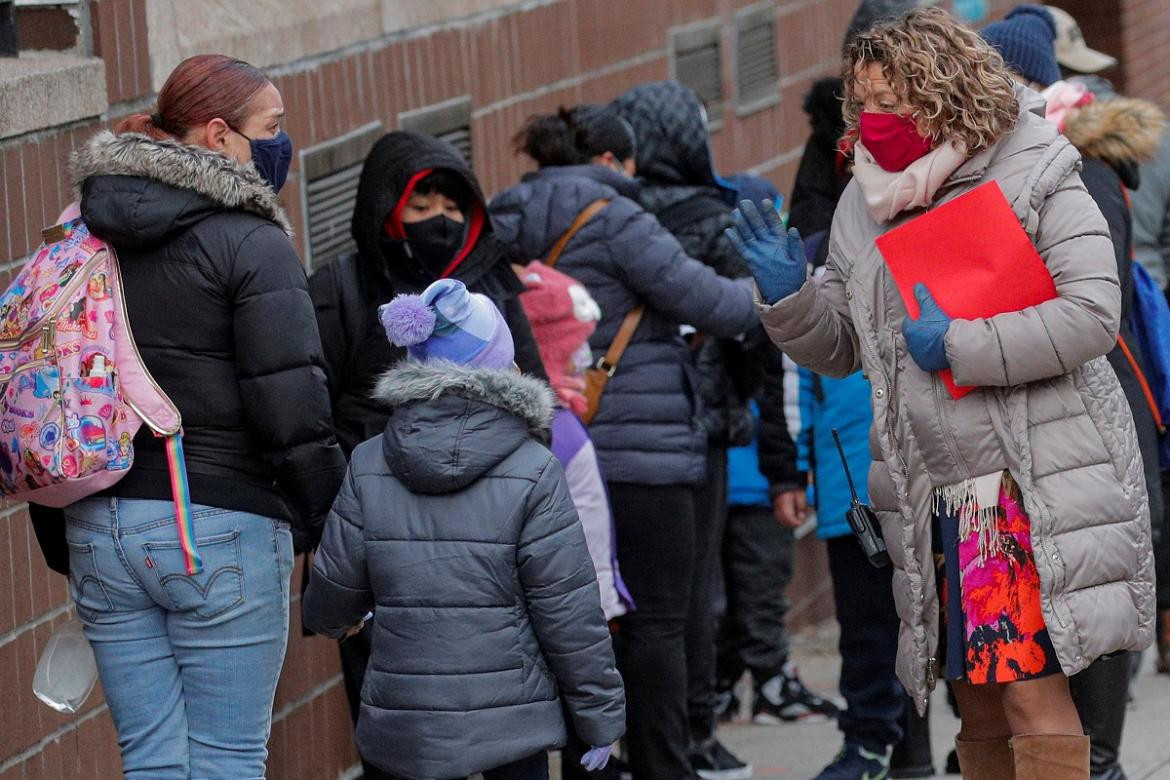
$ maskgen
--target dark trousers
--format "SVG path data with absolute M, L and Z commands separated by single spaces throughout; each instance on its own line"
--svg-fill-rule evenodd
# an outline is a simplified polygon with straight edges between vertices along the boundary
M 839 726 L 846 739 L 874 751 L 882 751 L 901 740 L 902 730 L 900 723 L 905 701 L 904 691 L 895 673 L 899 626 L 892 590 L 892 567 L 875 568 L 868 561 L 855 538 L 850 535 L 827 540 L 828 555 L 840 632 L 839 649 L 842 660 L 839 689 L 848 707 L 839 717 Z
M 1163 504 L 1163 516 L 1153 521 L 1155 562 L 1156 566 L 1156 581 L 1157 609 L 1162 610 L 1170 610 L 1170 471 L 1164 471 L 1161 475 L 1161 481 Z
M 1118 656 L 1099 659 L 1069 680 L 1070 690 L 1085 732 L 1091 738 L 1090 766 L 1092 777 L 1098 780 L 1124 780 L 1125 775 L 1119 764 L 1119 755 L 1127 708 L 1132 666 L 1132 654 L 1124 653 Z
M 657 486 L 612 482 L 608 485 L 615 523 L 617 553 L 623 576 L 637 609 L 619 619 L 614 645 L 616 659 L 626 687 L 627 735 L 630 769 L 635 780 L 692 780 L 695 776 L 688 761 L 686 633 L 695 558 L 694 489 L 688 486 Z
M 715 726 L 716 635 L 718 618 L 715 607 L 721 573 L 721 548 L 727 516 L 727 451 L 721 447 L 712 447 L 708 454 L 708 477 L 706 483 L 695 491 L 694 528 L 695 560 L 694 574 L 686 625 L 687 703 L 690 737 L 692 744 L 701 744 L 713 737 Z
M 722 548 L 722 563 L 727 606 L 718 637 L 717 685 L 718 690 L 730 690 L 746 670 L 750 671 L 757 688 L 781 672 L 789 654 L 789 644 L 785 626 L 785 617 L 789 604 L 785 591 L 792 577 L 793 557 L 793 531 L 777 523 L 770 508 L 762 506 L 730 506 Z
M 548 759 L 547 754 L 542 752 L 503 766 L 483 772 L 483 780 L 548 780 L 549 776 Z

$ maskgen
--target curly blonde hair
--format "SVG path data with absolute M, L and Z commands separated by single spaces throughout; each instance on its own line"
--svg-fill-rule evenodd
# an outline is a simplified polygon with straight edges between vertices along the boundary
M 873 63 L 880 65 L 894 94 L 917 112 L 919 134 L 937 141 L 941 139 L 961 144 L 969 155 L 988 147 L 1015 127 L 1019 111 L 1013 81 L 1000 54 L 975 32 L 963 26 L 944 10 L 932 7 L 912 10 L 902 18 L 879 25 L 857 36 L 847 49 L 844 77 L 845 88 L 844 115 L 847 125 L 846 137 L 857 137 L 862 102 L 857 94 L 858 71 Z

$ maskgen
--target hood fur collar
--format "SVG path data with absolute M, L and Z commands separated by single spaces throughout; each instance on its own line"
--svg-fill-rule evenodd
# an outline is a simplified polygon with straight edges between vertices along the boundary
M 424 363 L 411 360 L 406 360 L 385 373 L 378 383 L 372 395 L 374 399 L 395 407 L 418 401 L 431 401 L 448 394 L 469 400 L 479 401 L 502 409 L 525 421 L 531 434 L 539 434 L 550 429 L 555 410 L 553 393 L 544 382 L 516 373 L 498 370 L 468 367 L 442 361 Z
M 270 220 L 278 225 L 289 235 L 293 233 L 291 224 L 279 204 L 277 196 L 251 165 L 241 165 L 230 158 L 211 150 L 170 140 L 156 140 L 140 134 L 115 135 L 107 130 L 96 134 L 71 159 L 71 171 L 75 189 L 79 191 L 82 183 L 91 176 L 118 175 L 150 179 L 176 188 L 194 191 L 231 210 L 242 210 Z
M 1066 120 L 1064 134 L 1084 156 L 1115 164 L 1140 164 L 1152 159 L 1156 154 L 1166 121 L 1164 115 L 1154 104 L 1144 100 L 1127 98 L 1112 98 L 1095 102 L 1070 112 Z

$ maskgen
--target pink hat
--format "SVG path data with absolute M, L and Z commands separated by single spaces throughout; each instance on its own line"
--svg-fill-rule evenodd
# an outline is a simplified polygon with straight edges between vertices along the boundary
M 520 298 L 532 328 L 551 385 L 560 400 L 576 414 L 583 414 L 587 406 L 583 371 L 592 361 L 588 354 L 588 341 L 601 317 L 600 308 L 583 286 L 573 278 L 538 261 L 533 261 L 519 274 L 527 289 Z

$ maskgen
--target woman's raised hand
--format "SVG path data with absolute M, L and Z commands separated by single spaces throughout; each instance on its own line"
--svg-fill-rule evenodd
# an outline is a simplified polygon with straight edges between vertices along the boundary
M 780 203 L 764 200 L 759 210 L 751 201 L 742 201 L 734 213 L 735 229 L 729 228 L 724 233 L 747 262 L 765 304 L 773 304 L 798 291 L 807 279 L 807 261 L 801 237 L 794 227 L 786 231 L 779 214 Z

